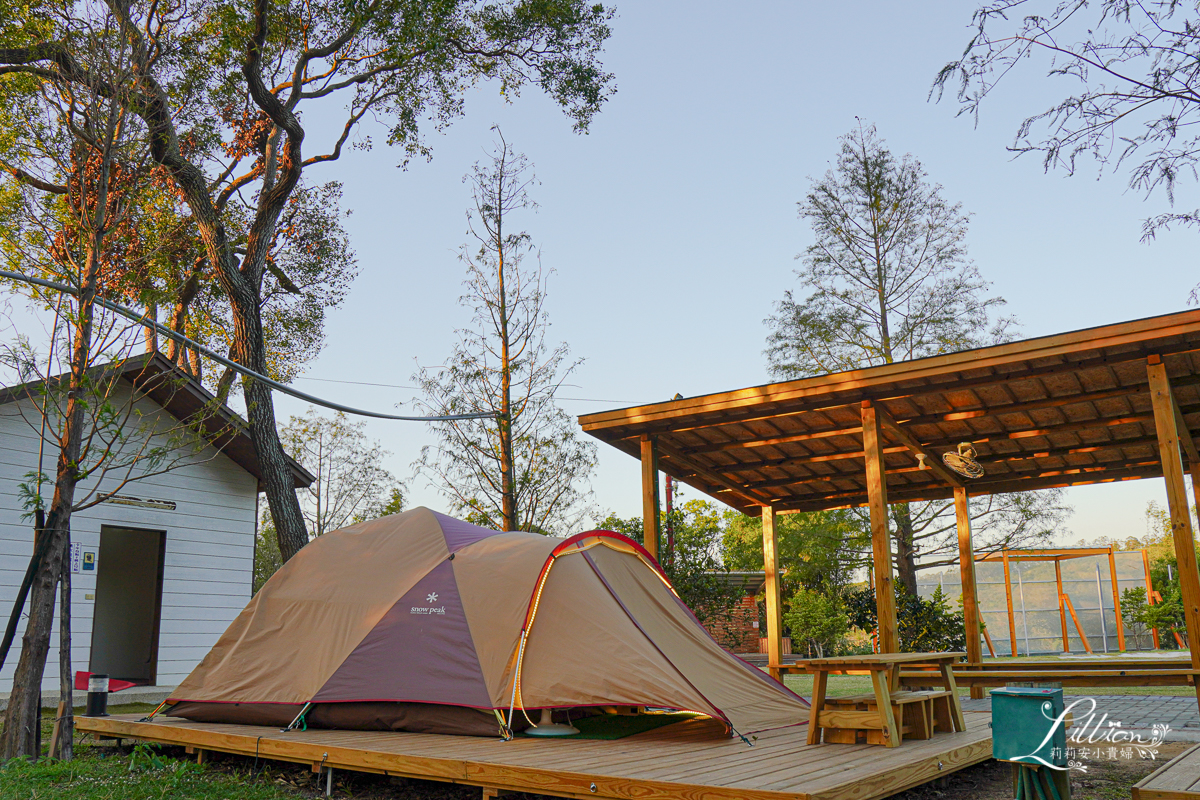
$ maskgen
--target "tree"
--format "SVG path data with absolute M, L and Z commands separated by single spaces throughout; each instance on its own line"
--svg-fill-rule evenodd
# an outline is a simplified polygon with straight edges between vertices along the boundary
M 336 4 L 216 2 L 192 6 L 110 0 L 71 8 L 62 26 L 39 25 L 36 3 L 27 22 L 6 33 L 0 52 L 0 78 L 46 77 L 65 85 L 95 83 L 144 124 L 146 145 L 188 207 L 215 278 L 230 302 L 236 361 L 261 374 L 269 370 L 260 299 L 278 224 L 307 167 L 337 160 L 364 118 L 385 123 L 388 143 L 403 147 L 409 156 L 429 154 L 420 134 L 423 117 L 443 127 L 462 111 L 464 92 L 480 80 L 495 79 L 507 95 L 535 83 L 561 105 L 583 131 L 611 91 L 611 78 L 597 61 L 613 12 L 601 5 L 569 0 L 429 4 L 407 0 L 365 0 Z M 263 473 L 263 486 L 285 561 L 308 541 L 304 522 L 277 430 L 271 392 L 265 384 L 246 377 L 243 382 L 250 432 Z M 111 13 L 131 54 L 132 75 L 120 85 L 95 81 L 97 66 L 75 44 L 75 34 Z M 305 109 L 314 118 L 327 117 L 334 96 L 346 99 L 345 122 L 323 153 L 305 155 Z M 228 204 L 238 194 L 254 197 L 244 238 L 230 228 Z M 224 143 L 224 154 L 204 146 L 213 141 Z M 353 144 L 369 148 L 370 137 L 362 136 Z
M 691 500 L 681 505 L 673 513 L 672 523 L 675 529 L 676 545 L 673 557 L 669 562 L 660 565 L 683 602 L 703 625 L 717 636 L 720 643 L 728 647 L 740 642 L 719 640 L 724 633 L 734 633 L 721 623 L 732 620 L 744 593 L 742 587 L 722 580 L 716 573 L 721 572 L 720 548 L 727 516 L 713 504 L 707 501 Z M 622 518 L 609 514 L 597 527 L 620 533 L 642 544 L 644 535 L 643 521 L 640 517 Z
M 815 651 L 817 658 L 825 658 L 827 650 L 831 656 L 849 631 L 850 620 L 838 594 L 829 595 L 801 587 L 792 595 L 789 609 L 784 615 L 784 622 L 790 631 L 794 653 L 801 644 L 806 644 L 810 652 Z
M 898 637 L 901 652 L 934 652 L 963 651 L 966 645 L 966 631 L 962 612 L 952 610 L 939 585 L 927 601 L 901 587 L 897 594 Z M 877 629 L 877 608 L 874 590 L 869 587 L 847 594 L 846 599 L 851 625 L 870 632 Z
M 870 530 L 860 517 L 847 509 L 783 515 L 776 518 L 777 560 L 783 575 L 782 595 L 789 597 L 802 588 L 830 595 L 840 593 L 853 579 L 854 573 L 869 562 Z M 760 570 L 763 566 L 762 524 L 760 519 L 729 510 L 721 543 L 724 565 L 730 570 Z
M 389 453 L 376 441 L 369 441 L 365 433 L 366 422 L 351 422 L 341 411 L 328 418 L 310 409 L 303 417 L 292 416 L 281 431 L 281 438 L 288 453 L 317 478 L 302 494 L 302 508 L 310 538 L 333 530 L 402 510 L 404 503 L 403 490 L 398 480 L 382 465 Z
M 1196 176 L 1200 153 L 1200 136 L 1192 129 L 1200 120 L 1200 74 L 1194 68 L 1200 49 L 1200 6 L 1175 0 L 1132 2 L 1128 0 L 999 0 L 981 5 L 972 16 L 974 32 L 961 57 L 940 69 L 932 88 L 940 100 L 945 87 L 956 83 L 960 112 L 977 116 L 982 103 L 1011 72 L 1037 64 L 1051 78 L 1065 80 L 1076 88 L 1050 107 L 1025 119 L 1018 127 L 1011 150 L 1018 153 L 1040 152 L 1045 170 L 1060 169 L 1074 175 L 1081 157 L 1094 160 L 1102 172 L 1128 170 L 1130 188 L 1149 196 L 1161 189 L 1173 207 L 1178 180 Z M 1200 225 L 1199 209 L 1156 215 L 1144 221 L 1144 240 L 1173 224 Z
M 28 618 L 0 742 L 0 761 L 19 756 L 38 757 L 39 689 L 47 658 L 56 597 L 61 587 L 60 681 L 65 697 L 70 698 L 70 588 L 62 569 L 70 543 L 71 515 L 95 504 L 130 481 L 161 472 L 186 449 L 179 440 L 155 445 L 155 424 L 139 426 L 134 402 L 114 398 L 120 373 L 93 366 L 106 353 L 121 350 L 126 337 L 97 311 L 95 299 L 111 291 L 109 285 L 136 247 L 138 233 L 130 223 L 130 201 L 147 179 L 147 158 L 139 124 L 120 99 L 130 78 L 131 60 L 110 18 L 101 18 L 94 27 L 74 33 L 71 45 L 95 65 L 85 81 L 62 82 L 45 75 L 26 75 L 0 83 L 0 120 L 4 134 L 0 139 L 0 214 L 6 224 L 0 254 L 6 265 L 66 281 L 78 290 L 73 298 L 54 297 L 48 305 L 56 311 L 52 342 L 67 350 L 67 377 L 37 376 L 32 346 L 23 338 L 5 347 L 2 358 L 29 382 L 24 389 L 40 412 L 30 423 L 40 442 L 58 451 L 54 478 L 42 474 L 41 466 L 19 489 L 36 526 L 34 551 L 0 646 L 0 664 L 6 658 L 20 613 L 28 597 Z M 61 13 L 40 17 L 23 8 L 16 11 L 16 22 L 46 28 L 62 21 Z M 70 758 L 71 718 L 62 721 L 67 739 L 57 755 Z M 43 486 L 54 486 L 48 505 L 43 498 Z M 60 322 L 67 341 L 57 342 Z
M 403 485 L 382 465 L 389 453 L 365 435 L 365 422 L 351 422 L 341 411 L 328 418 L 310 409 L 305 415 L 291 417 L 279 434 L 288 454 L 315 476 L 314 482 L 300 493 L 302 510 L 310 538 L 350 525 L 403 511 L 405 504 Z M 283 564 L 270 514 L 263 514 L 256 537 L 253 587 L 255 593 Z
M 811 186 L 806 199 L 798 203 L 800 218 L 810 223 L 816 241 L 800 257 L 803 266 L 795 272 L 808 296 L 798 301 L 790 289 L 767 324 L 772 328 L 766 351 L 772 375 L 782 379 L 799 378 L 967 349 L 1002 339 L 1012 320 L 992 317 L 993 310 L 1005 303 L 1001 297 L 986 297 L 987 284 L 966 255 L 965 240 L 969 218 L 958 205 L 944 200 L 941 185 L 929 184 L 923 165 L 909 154 L 897 161 L 872 126 L 860 127 L 841 138 L 837 165 Z
M 811 224 L 815 241 L 800 257 L 802 265 L 796 273 L 805 296 L 800 300 L 789 290 L 768 323 L 771 328 L 767 351 L 770 370 L 777 379 L 792 379 L 963 350 L 1003 340 L 1014 321 L 993 314 L 1005 301 L 987 294 L 988 285 L 966 255 L 965 240 L 969 218 L 958 205 L 944 200 L 941 185 L 931 184 L 921 163 L 909 154 L 897 160 L 871 126 L 860 126 L 842 138 L 837 164 L 820 180 L 814 180 L 805 199 L 798 203 L 800 218 Z M 918 569 L 952 562 L 956 546 L 951 505 L 900 503 L 891 508 L 898 582 L 915 596 Z M 983 549 L 1014 546 L 1050 536 L 1068 511 L 1060 504 L 1061 490 L 990 497 L 985 508 L 974 513 L 980 521 L 977 546 Z M 950 560 L 918 560 L 918 556 L 947 556 Z
M 556 391 L 581 362 L 570 362 L 568 345 L 547 343 L 549 320 L 545 309 L 547 276 L 540 267 L 525 267 L 524 257 L 534 250 L 528 233 L 511 230 L 511 215 L 534 206 L 527 189 L 536 181 L 525 157 L 516 153 L 501 136 L 490 159 L 466 177 L 473 189 L 474 207 L 468 214 L 468 231 L 479 246 L 474 253 L 465 245 L 460 254 L 468 273 L 460 303 L 472 311 L 472 327 L 458 330 L 459 339 L 446 365 L 436 369 L 421 368 L 414 377 L 424 394 L 423 407 L 434 415 L 486 413 L 488 418 L 433 423 L 440 443 L 423 448 L 417 467 L 474 523 L 503 530 L 568 531 L 590 512 L 586 483 L 596 463 L 596 445 L 581 439 L 574 421 L 556 405 Z

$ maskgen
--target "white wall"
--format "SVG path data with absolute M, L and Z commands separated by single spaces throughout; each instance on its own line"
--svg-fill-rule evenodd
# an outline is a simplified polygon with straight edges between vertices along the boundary
M 98 553 L 101 525 L 166 531 L 157 684 L 176 685 L 192 670 L 251 597 L 251 589 L 257 488 L 256 479 L 214 448 L 208 447 L 171 472 L 132 482 L 118 493 L 145 499 L 170 500 L 178 504 L 174 512 L 102 503 L 72 516 L 72 540 Z M 37 468 L 38 452 L 37 410 L 29 400 L 0 405 L 0 631 L 7 621 L 32 551 L 32 522 L 22 520 L 17 490 L 26 473 Z M 88 670 L 94 601 L 85 598 L 95 594 L 96 572 L 72 573 L 72 671 Z M 49 690 L 58 688 L 58 633 L 56 624 L 42 687 Z M 0 691 L 9 691 L 17 662 L 23 622 L 13 649 L 0 673 Z M 177 424 L 153 402 L 142 399 L 135 407 L 148 419 L 160 418 L 163 427 Z M 53 476 L 57 451 L 47 445 L 41 471 Z M 128 395 L 113 400 L 123 402 Z

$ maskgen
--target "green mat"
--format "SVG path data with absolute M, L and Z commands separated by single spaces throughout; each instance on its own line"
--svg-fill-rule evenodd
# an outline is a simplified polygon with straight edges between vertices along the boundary
M 573 720 L 571 724 L 578 729 L 581 733 L 560 737 L 528 737 L 534 738 L 616 740 L 693 718 L 698 715 L 688 712 L 676 713 L 626 715 L 604 714 Z

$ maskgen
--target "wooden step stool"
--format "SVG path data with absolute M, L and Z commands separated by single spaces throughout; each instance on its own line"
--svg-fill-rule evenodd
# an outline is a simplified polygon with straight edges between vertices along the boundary
M 872 744 L 885 744 L 882 721 L 879 716 L 874 693 L 839 697 L 825 697 L 825 707 L 830 711 L 822 713 L 821 719 L 831 724 L 822 727 L 822 740 L 829 743 L 855 743 L 862 741 Z M 928 739 L 937 731 L 953 731 L 953 718 L 948 691 L 902 691 L 891 693 L 893 713 L 901 740 L 906 735 L 914 739 Z

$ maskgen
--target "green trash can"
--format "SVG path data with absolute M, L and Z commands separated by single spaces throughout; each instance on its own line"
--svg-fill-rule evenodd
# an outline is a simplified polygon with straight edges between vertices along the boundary
M 1065 768 L 1068 764 L 1065 725 L 1059 721 L 1063 717 L 1064 703 L 1062 689 L 1010 687 L 993 689 L 991 693 L 993 758 L 1014 763 L 1014 796 L 1020 800 L 1067 800 L 1069 796 L 1069 781 Z

